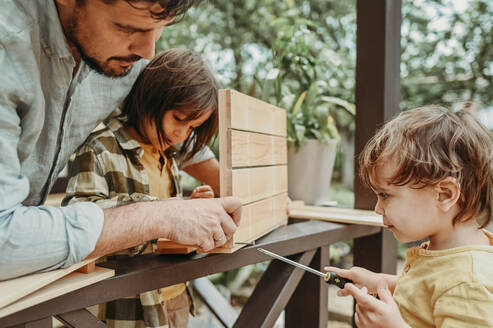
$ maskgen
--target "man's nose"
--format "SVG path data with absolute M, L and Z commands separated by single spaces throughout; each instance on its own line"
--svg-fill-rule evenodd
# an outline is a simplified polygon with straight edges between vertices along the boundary
M 130 51 L 134 54 L 146 59 L 151 59 L 155 54 L 155 43 L 159 38 L 161 34 L 162 28 L 157 30 L 153 30 L 151 31 L 138 33 L 133 41 L 130 46 Z

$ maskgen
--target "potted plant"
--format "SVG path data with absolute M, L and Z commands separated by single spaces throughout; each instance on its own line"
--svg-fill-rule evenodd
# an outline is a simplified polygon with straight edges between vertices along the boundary
M 269 71 L 266 77 L 263 81 L 257 78 L 256 82 L 262 90 L 261 98 L 287 110 L 288 162 L 288 191 L 292 200 L 303 200 L 308 204 L 323 205 L 330 201 L 328 193 L 336 154 L 337 145 L 340 138 L 334 117 L 341 110 L 345 112 L 350 116 L 354 116 L 354 105 L 342 99 L 330 96 L 330 89 L 327 83 L 318 77 L 320 60 L 326 60 L 326 56 L 322 59 L 320 54 L 328 49 L 322 50 L 316 47 L 313 33 L 307 27 L 313 27 L 313 22 L 296 17 L 283 17 L 271 23 L 278 27 L 278 36 L 273 45 L 273 57 L 275 61 L 275 67 Z

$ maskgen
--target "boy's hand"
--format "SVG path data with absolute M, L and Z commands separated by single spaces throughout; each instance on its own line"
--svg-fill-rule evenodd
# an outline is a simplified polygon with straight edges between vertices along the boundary
M 199 186 L 194 189 L 190 197 L 193 198 L 213 198 L 214 196 L 214 192 L 212 188 L 208 185 L 201 185 L 203 186 Z
M 349 294 L 353 296 L 357 303 L 356 305 L 355 322 L 358 328 L 370 328 L 374 327 L 383 328 L 410 328 L 410 326 L 405 323 L 401 316 L 397 305 L 392 296 L 385 279 L 380 279 L 377 285 L 378 299 L 368 294 L 365 286 L 361 289 L 350 283 L 346 284 L 344 289 Z
M 377 290 L 378 281 L 382 278 L 382 275 L 365 269 L 360 267 L 353 267 L 348 270 L 329 266 L 324 268 L 324 271 L 329 272 L 334 272 L 341 277 L 346 278 L 352 280 L 354 285 L 358 286 L 360 288 L 364 286 L 371 294 L 375 294 Z M 350 294 L 346 288 L 338 290 L 337 295 L 340 296 L 346 296 Z

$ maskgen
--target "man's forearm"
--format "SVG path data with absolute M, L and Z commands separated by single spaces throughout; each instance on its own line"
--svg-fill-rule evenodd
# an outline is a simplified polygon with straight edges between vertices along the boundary
M 157 222 L 158 215 L 165 216 L 163 217 L 174 215 L 174 206 L 170 200 L 161 212 L 157 213 L 158 209 L 164 206 L 157 206 L 156 202 L 139 202 L 104 210 L 104 222 L 103 229 L 94 250 L 87 258 L 96 258 L 121 250 L 132 247 L 152 239 L 161 237 L 165 237 L 164 229 L 160 228 Z
M 172 199 L 161 201 L 153 201 L 141 202 L 104 210 L 105 217 L 102 232 L 93 251 L 87 258 L 95 258 L 137 245 L 146 241 L 158 238 L 166 238 L 179 243 L 197 246 L 206 251 L 223 245 L 233 234 L 239 224 L 241 213 L 241 202 L 238 198 L 227 197 L 227 198 L 183 200 Z

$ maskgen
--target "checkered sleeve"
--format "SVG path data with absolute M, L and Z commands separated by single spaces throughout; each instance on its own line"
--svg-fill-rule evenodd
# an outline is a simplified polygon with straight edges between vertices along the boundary
M 118 205 L 118 197 L 110 198 L 110 192 L 109 185 L 105 177 L 105 173 L 93 148 L 88 145 L 82 145 L 77 151 L 69 162 L 69 178 L 65 197 L 62 202 L 62 206 L 68 205 L 78 202 L 94 202 L 103 208 L 109 208 Z

